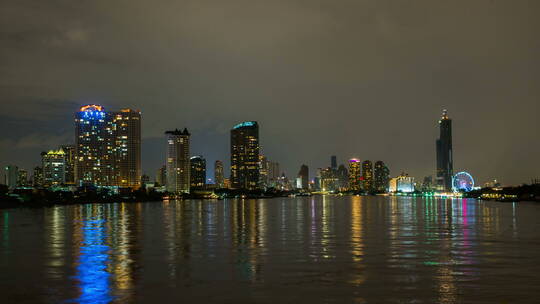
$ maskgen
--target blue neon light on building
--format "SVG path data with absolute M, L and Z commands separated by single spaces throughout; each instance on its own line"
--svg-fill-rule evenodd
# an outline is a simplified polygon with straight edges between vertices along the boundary
M 233 129 L 236 129 L 244 127 L 252 127 L 257 125 L 257 122 L 255 121 L 245 121 L 247 122 L 243 122 L 238 124 L 233 127 Z

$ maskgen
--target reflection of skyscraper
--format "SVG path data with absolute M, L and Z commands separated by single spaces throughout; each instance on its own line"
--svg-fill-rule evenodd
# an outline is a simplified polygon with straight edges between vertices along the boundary
M 214 166 L 214 181 L 215 183 L 217 188 L 224 188 L 224 171 L 223 164 L 220 160 L 216 160 Z
M 349 189 L 354 191 L 358 191 L 361 190 L 361 166 L 360 160 L 354 158 L 349 160 Z
M 106 112 L 102 106 L 96 105 L 85 105 L 75 115 L 76 140 L 75 155 L 75 180 L 77 184 L 91 184 L 99 186 L 112 186 L 138 188 L 140 184 L 141 170 L 141 112 L 128 109 L 123 109 L 118 112 Z
M 364 191 L 368 192 L 372 192 L 373 190 L 373 165 L 371 161 L 369 160 L 365 160 L 362 164 L 362 173 L 363 185 Z
M 449 118 L 445 109 L 444 111 L 441 120 L 439 120 L 440 132 L 440 137 L 436 140 L 437 163 L 437 190 L 442 191 L 451 191 L 452 187 L 453 166 L 452 143 L 452 122 Z
M 309 183 L 309 169 L 307 165 L 303 164 L 300 169 L 298 176 L 300 182 L 299 186 L 301 186 L 299 188 L 306 190 L 309 186 L 308 181 Z
M 47 152 L 42 152 L 43 183 L 43 185 L 47 187 L 64 184 L 65 183 L 66 161 L 64 150 L 60 149 L 58 150 L 51 150 Z
M 386 192 L 388 188 L 389 178 L 389 170 L 387 166 L 385 165 L 383 161 L 378 161 L 375 163 L 374 170 L 374 190 L 380 193 L 385 192 Z
M 238 189 L 253 190 L 259 188 L 259 127 L 257 122 L 253 121 L 248 121 L 236 125 L 231 129 L 231 181 L 233 189 Z
M 185 128 L 183 131 L 177 130 L 164 132 L 167 136 L 167 154 L 166 161 L 167 183 L 167 191 L 174 193 L 189 193 L 190 183 L 190 161 L 189 157 L 190 153 L 190 134 Z
M 190 167 L 191 165 L 190 174 L 190 180 L 191 188 L 201 188 L 205 186 L 206 182 L 206 160 L 201 156 L 194 156 L 190 158 Z

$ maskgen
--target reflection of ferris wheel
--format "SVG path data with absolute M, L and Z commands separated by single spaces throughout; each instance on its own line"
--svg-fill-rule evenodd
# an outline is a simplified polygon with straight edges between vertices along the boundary
M 460 191 L 464 191 L 467 192 L 472 190 L 474 186 L 474 180 L 472 176 L 468 173 L 463 171 L 458 173 L 453 176 L 452 183 L 453 190 L 456 192 Z

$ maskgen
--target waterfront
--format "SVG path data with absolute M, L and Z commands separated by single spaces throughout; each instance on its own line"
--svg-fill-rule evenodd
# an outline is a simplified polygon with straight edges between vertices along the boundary
M 132 302 L 171 303 L 183 302 L 194 303 L 535 303 L 540 296 L 540 209 L 537 203 L 509 203 L 485 202 L 467 199 L 414 198 L 408 197 L 314 196 L 255 200 L 202 200 L 136 203 L 94 204 L 0 210 L 0 290 L 6 303 L 128 303 Z

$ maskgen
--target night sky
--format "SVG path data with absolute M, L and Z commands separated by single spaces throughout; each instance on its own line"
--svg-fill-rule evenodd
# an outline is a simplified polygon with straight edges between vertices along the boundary
M 40 163 L 40 152 L 74 141 L 74 112 L 85 103 L 98 103 L 109 109 L 128 107 L 142 110 L 143 119 L 143 171 L 153 177 L 165 157 L 164 130 L 187 127 L 192 134 L 192 154 L 201 154 L 207 159 L 209 177 L 213 177 L 213 162 L 218 158 L 229 164 L 229 130 L 234 124 L 246 120 L 259 121 L 262 151 L 271 160 L 280 162 L 289 177 L 296 176 L 301 163 L 308 164 L 312 178 L 316 168 L 330 166 L 330 155 L 336 154 L 340 163 L 351 157 L 386 161 L 393 177 L 404 170 L 419 180 L 435 171 L 435 141 L 438 135 L 438 120 L 444 107 L 453 120 L 454 171 L 467 170 L 481 182 L 496 178 L 507 184 L 520 184 L 540 175 L 540 17 L 540 1 L 504 0 L 440 1 L 244 0 L 142 1 L 4 0 L 0 2 L 0 162 L 30 169 Z

